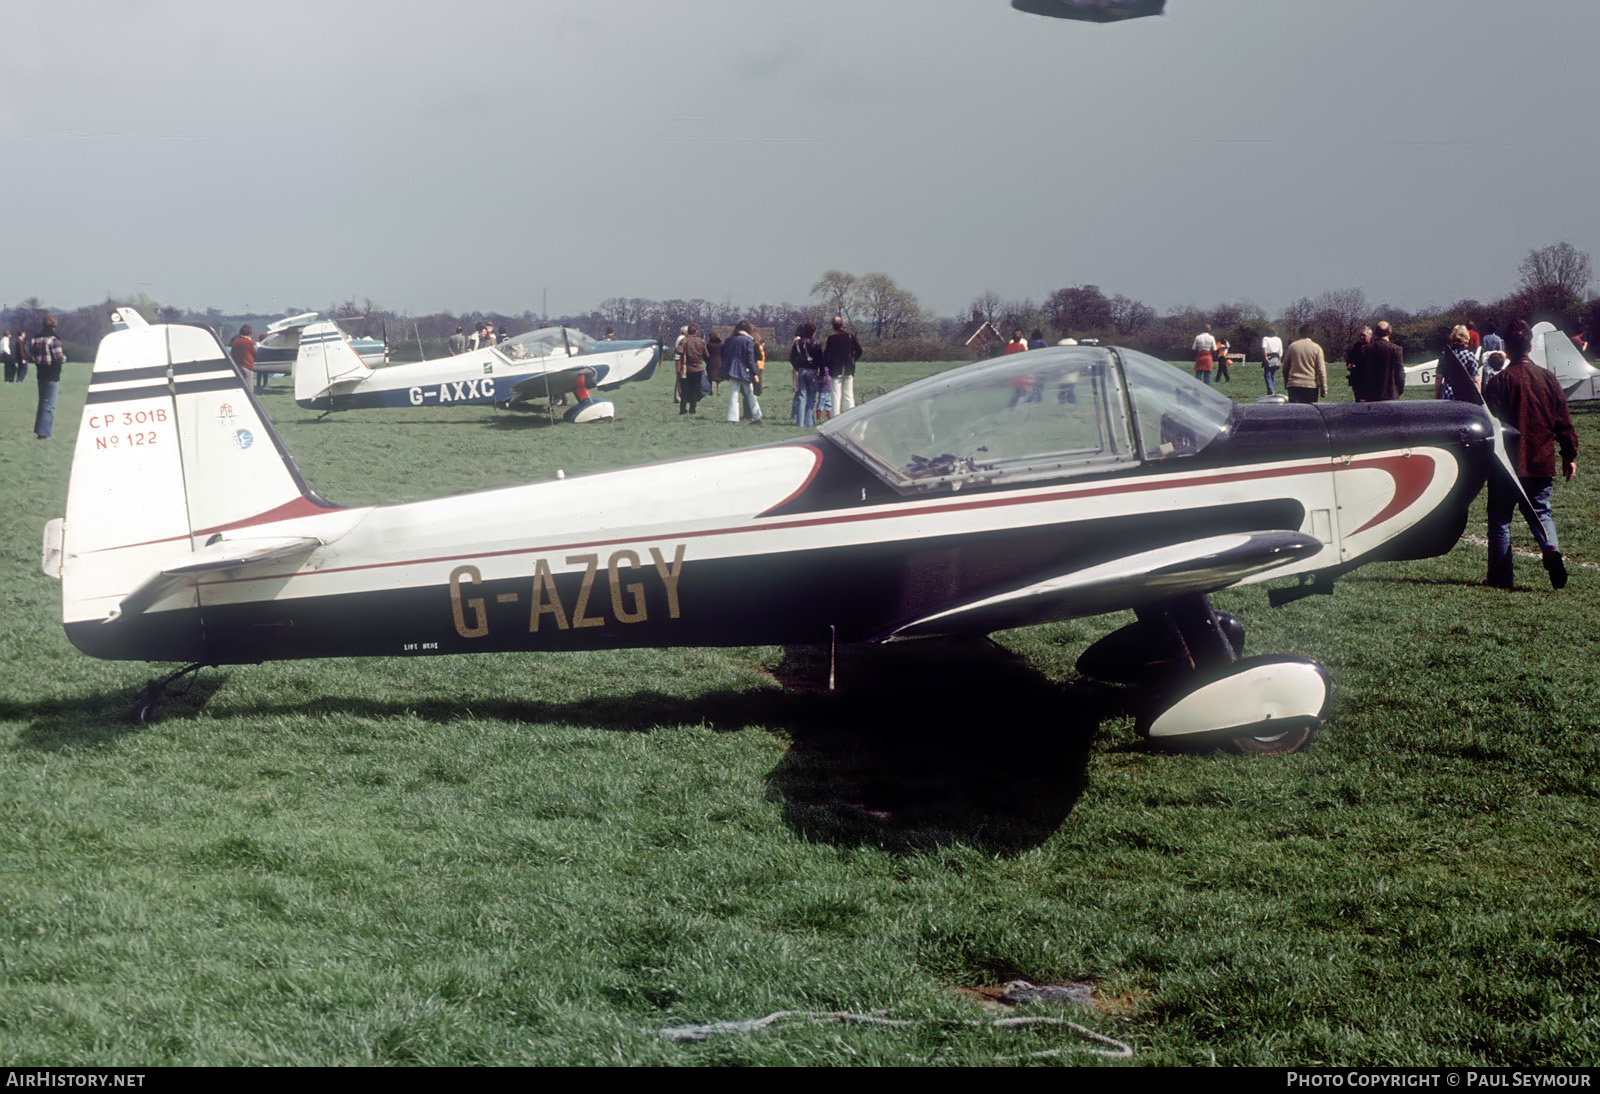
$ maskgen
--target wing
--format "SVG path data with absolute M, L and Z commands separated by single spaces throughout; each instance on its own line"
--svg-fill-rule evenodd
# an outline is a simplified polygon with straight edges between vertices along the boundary
M 1174 544 L 1083 569 L 1052 575 L 1030 585 L 958 605 L 897 626 L 873 639 L 882 642 L 965 633 L 980 633 L 1131 608 L 1185 594 L 1208 593 L 1316 553 L 1325 547 L 1316 537 L 1296 532 L 1275 531 L 1224 535 Z
M 594 386 L 596 374 L 594 367 L 576 363 L 563 363 L 547 371 L 530 375 L 512 385 L 512 403 L 554 396 L 570 394 L 574 391 L 576 378 L 582 374 L 587 385 Z

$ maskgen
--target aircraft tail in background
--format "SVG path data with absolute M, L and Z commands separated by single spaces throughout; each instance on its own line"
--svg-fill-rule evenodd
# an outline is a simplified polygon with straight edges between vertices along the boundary
M 323 321 L 308 325 L 300 332 L 297 355 L 294 366 L 294 395 L 297 403 L 313 400 L 331 392 L 339 384 L 353 384 L 372 375 L 373 370 L 361 359 L 337 325 L 331 322 Z
M 1561 385 L 1569 402 L 1600 400 L 1600 370 L 1586 361 L 1569 337 L 1549 323 L 1541 322 L 1533 327 L 1534 345 L 1530 355 L 1534 361 L 1550 371 Z

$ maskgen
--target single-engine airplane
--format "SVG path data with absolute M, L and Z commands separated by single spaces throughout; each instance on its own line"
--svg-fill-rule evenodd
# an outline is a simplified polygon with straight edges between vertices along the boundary
M 46 569 L 62 579 L 64 629 L 77 648 L 98 658 L 193 662 L 142 691 L 134 715 L 149 716 L 168 683 L 201 666 L 334 656 L 911 640 L 976 635 L 1040 622 L 1133 609 L 1137 620 L 1092 645 L 1079 663 L 1088 674 L 1159 682 L 1163 696 L 1138 725 L 1153 740 L 1222 739 L 1262 753 L 1302 747 L 1328 714 L 1330 686 L 1323 666 L 1305 656 L 1242 656 L 1242 625 L 1210 606 L 1210 593 L 1280 577 L 1301 583 L 1273 591 L 1274 603 L 1330 590 L 1333 578 L 1373 560 L 1431 557 L 1452 547 L 1497 454 L 1498 432 L 1481 408 L 1453 402 L 1240 406 L 1164 362 L 1124 348 L 1075 346 L 1044 349 L 959 368 L 894 390 L 824 424 L 818 432 L 759 447 L 429 501 L 343 509 L 311 491 L 246 385 L 209 332 L 179 325 L 113 332 L 99 347 L 75 451 L 65 519 L 46 528 Z
M 310 312 L 288 316 L 274 321 L 267 326 L 257 344 L 255 367 L 257 372 L 272 375 L 287 375 L 291 373 L 298 353 L 299 339 L 304 330 L 319 320 L 319 312 Z M 387 340 L 362 336 L 358 338 L 347 335 L 352 348 L 364 363 L 371 367 L 380 367 L 389 363 Z
M 300 407 L 328 412 L 351 409 L 476 404 L 509 406 L 576 393 L 578 402 L 565 413 L 568 421 L 585 422 L 609 420 L 615 414 L 611 403 L 589 397 L 588 388 L 610 389 L 632 379 L 648 379 L 659 358 L 655 343 L 630 343 L 621 348 L 569 357 L 563 354 L 516 355 L 516 345 L 492 346 L 441 359 L 372 370 L 358 356 L 335 324 L 321 321 L 303 329 L 294 368 L 295 401 Z

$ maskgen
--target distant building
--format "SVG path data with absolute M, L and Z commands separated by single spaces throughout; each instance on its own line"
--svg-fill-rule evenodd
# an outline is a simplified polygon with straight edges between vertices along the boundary
M 964 340 L 964 345 L 974 356 L 979 358 L 992 356 L 1006 344 L 1007 338 L 990 322 L 984 319 Z

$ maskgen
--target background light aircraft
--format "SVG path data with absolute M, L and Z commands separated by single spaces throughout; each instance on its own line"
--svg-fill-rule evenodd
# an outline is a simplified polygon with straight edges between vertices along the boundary
M 1075 346 L 1035 351 L 930 377 L 868 402 L 808 435 L 758 448 L 424 502 L 342 509 L 312 492 L 213 336 L 194 327 L 158 326 L 109 334 L 98 351 L 74 457 L 66 517 L 46 528 L 46 570 L 62 578 L 64 629 L 78 649 L 100 658 L 194 662 L 142 691 L 135 716 L 148 716 L 167 684 L 199 666 L 335 656 L 908 640 L 974 634 L 1132 608 L 1136 621 L 1097 642 L 1079 662 L 1091 674 L 1160 684 L 1139 728 L 1155 740 L 1230 739 L 1249 751 L 1290 751 L 1305 744 L 1328 712 L 1328 675 L 1303 656 L 1241 656 L 1242 626 L 1210 605 L 1208 594 L 1241 584 L 1298 576 L 1273 602 L 1329 590 L 1334 577 L 1372 560 L 1429 557 L 1451 548 L 1493 460 L 1497 435 L 1482 409 L 1454 402 L 1240 406 L 1161 361 L 1125 349 Z
M 566 415 L 570 421 L 590 421 L 611 418 L 611 403 L 589 399 L 588 388 L 608 389 L 632 379 L 648 379 L 653 373 L 659 351 L 655 343 L 626 343 L 622 349 L 593 352 L 571 357 L 555 353 L 539 356 L 520 350 L 515 341 L 446 358 L 373 370 L 360 360 L 341 331 L 330 322 L 311 324 L 301 333 L 294 371 L 295 402 L 302 408 L 329 411 L 369 408 L 474 404 L 514 405 L 577 392 L 580 401 Z
M 1551 372 L 1563 388 L 1568 402 L 1592 401 L 1600 399 L 1600 369 L 1587 362 L 1568 336 L 1548 322 L 1541 322 L 1532 327 L 1533 343 L 1529 356 L 1535 363 Z M 1420 384 L 1431 388 L 1434 383 L 1438 361 L 1434 359 L 1405 369 L 1407 385 Z M 1505 365 L 1503 359 L 1497 367 L 1490 367 L 1487 376 Z
M 287 317 L 272 323 L 258 342 L 254 368 L 257 373 L 285 375 L 292 371 L 301 331 L 317 320 L 318 313 L 313 312 Z M 352 348 L 367 366 L 381 366 L 387 363 L 388 355 L 386 342 L 369 338 L 352 339 L 346 336 Z M 116 308 L 112 313 L 112 330 L 119 330 L 149 325 L 134 308 Z
M 1109 22 L 1160 14 L 1164 11 L 1165 0 L 1012 0 L 1013 8 L 1024 12 L 1058 18 L 1100 22 Z
M 1551 372 L 1563 388 L 1568 402 L 1600 400 L 1600 370 L 1586 361 L 1570 338 L 1548 322 L 1540 322 L 1532 328 L 1534 342 L 1530 355 L 1534 361 Z
M 289 316 L 270 323 L 257 342 L 255 365 L 257 372 L 272 375 L 286 375 L 291 373 L 297 355 L 300 336 L 307 327 L 318 321 L 319 313 L 311 312 Z M 388 363 L 389 357 L 386 339 L 358 338 L 346 335 L 352 348 L 365 364 L 371 367 L 380 367 Z

